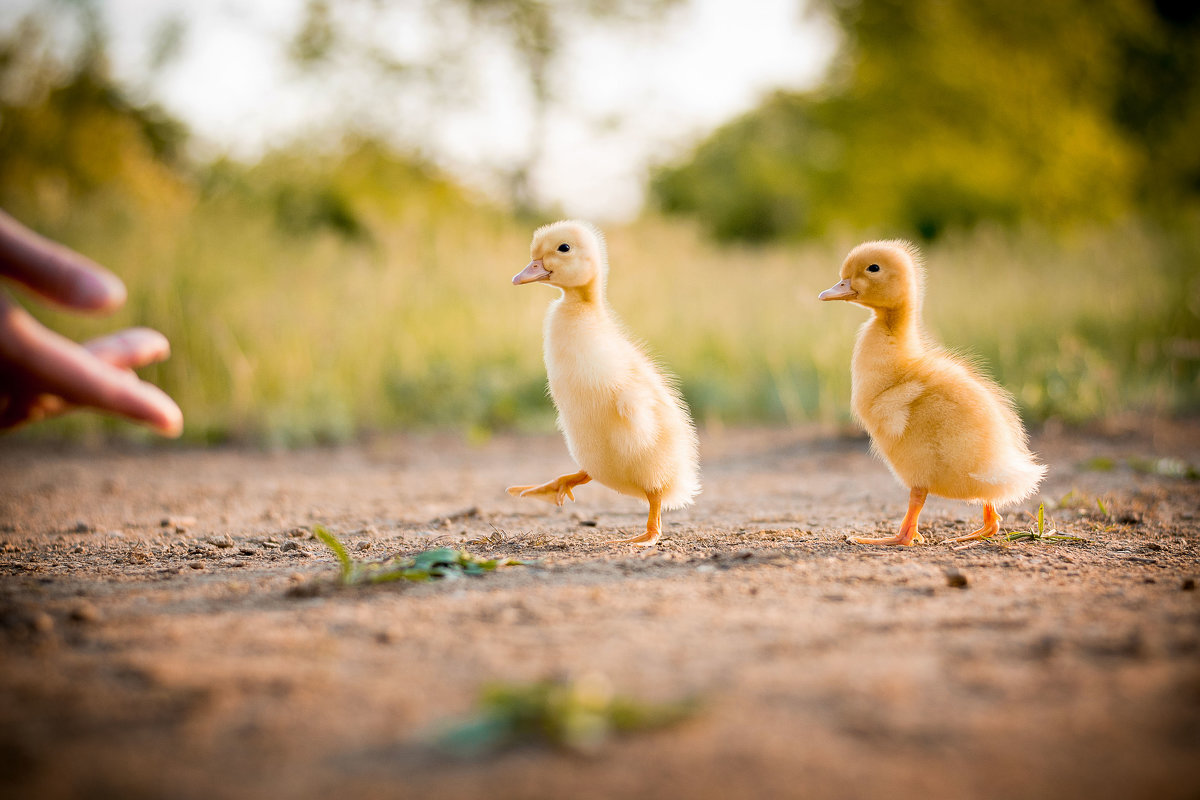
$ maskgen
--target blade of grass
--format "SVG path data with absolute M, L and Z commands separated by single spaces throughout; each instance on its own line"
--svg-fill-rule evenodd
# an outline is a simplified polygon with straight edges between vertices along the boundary
M 333 551 L 340 565 L 340 580 L 347 585 L 353 582 L 355 574 L 355 563 L 340 541 L 322 526 L 316 525 L 313 530 L 318 539 Z

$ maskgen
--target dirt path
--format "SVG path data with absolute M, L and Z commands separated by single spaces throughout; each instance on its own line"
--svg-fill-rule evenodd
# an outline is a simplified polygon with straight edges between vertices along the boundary
M 1059 529 L 1090 538 L 1088 545 L 1032 542 L 874 550 L 845 543 L 846 531 L 888 531 L 902 517 L 907 496 L 858 439 L 833 439 L 816 430 L 727 432 L 704 439 L 706 491 L 693 509 L 668 514 L 665 541 L 650 553 L 602 542 L 645 524 L 641 506 L 598 486 L 581 487 L 578 502 L 561 510 L 504 496 L 505 484 L 545 480 L 571 467 L 558 438 L 503 438 L 476 449 L 449 438 L 391 438 L 353 447 L 298 452 L 49 450 L 0 441 L 0 795 L 7 797 L 721 797 L 1196 797 L 1200 789 L 1200 592 L 1188 589 L 1200 575 L 1200 481 L 1130 470 L 1127 460 L 1173 457 L 1200 464 L 1200 423 L 1153 423 L 1107 434 L 1042 434 L 1033 443 L 1052 468 L 1042 497 L 1073 506 L 1052 512 Z M 700 696 L 703 711 L 679 727 L 615 740 L 591 758 L 535 746 L 475 760 L 448 757 L 427 744 L 438 726 L 469 711 L 482 684 L 601 673 L 619 693 L 651 701 Z M 478 579 L 335 590 L 333 557 L 307 533 L 318 522 L 337 532 L 360 558 L 379 558 L 474 540 L 473 552 L 540 560 Z M 970 530 L 978 510 L 931 499 L 923 531 L 932 542 Z M 1084 471 L 1080 464 L 1098 456 L 1116 460 L 1113 471 Z

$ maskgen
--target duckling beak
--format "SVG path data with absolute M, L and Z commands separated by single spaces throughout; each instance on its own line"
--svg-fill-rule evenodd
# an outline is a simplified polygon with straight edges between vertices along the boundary
M 832 287 L 820 293 L 818 299 L 822 301 L 837 300 L 852 300 L 859 294 L 850 287 L 850 279 L 846 278 Z
M 520 285 L 545 280 L 549 278 L 552 273 L 544 268 L 543 262 L 540 258 L 532 261 L 519 273 L 513 277 L 512 281 L 513 285 Z

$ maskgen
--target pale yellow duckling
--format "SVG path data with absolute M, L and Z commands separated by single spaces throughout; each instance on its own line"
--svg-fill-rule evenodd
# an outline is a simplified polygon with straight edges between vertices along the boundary
M 928 493 L 950 498 L 983 503 L 983 526 L 973 533 L 948 540 L 954 542 L 989 538 L 999 532 L 997 509 L 1032 495 L 1047 469 L 1035 461 L 1027 446 L 1027 436 L 1008 393 L 962 359 L 948 353 L 926 338 L 919 325 L 925 273 L 918 249 L 910 243 L 897 240 L 864 243 L 850 252 L 840 270 L 841 281 L 818 296 L 822 300 L 846 300 L 872 309 L 874 315 L 859 331 L 852 362 L 852 408 L 870 435 L 874 450 L 883 457 L 897 478 L 911 488 L 909 508 L 897 535 L 884 538 L 850 538 L 859 544 L 910 545 L 923 539 L 918 530 L 918 518 Z
M 544 356 L 552 398 L 558 411 L 558 423 L 574 461 L 583 469 L 538 486 L 512 486 L 506 491 L 514 496 L 539 498 L 561 506 L 565 498 L 574 499 L 572 488 L 594 480 L 619 492 L 649 501 L 649 514 L 645 533 L 615 542 L 653 546 L 661 534 L 661 510 L 688 506 L 700 490 L 697 435 L 685 404 L 672 382 L 638 346 L 630 340 L 610 309 L 605 296 L 607 256 L 602 234 L 589 223 L 563 220 L 537 229 L 531 242 L 531 263 L 512 279 L 515 286 L 540 281 L 560 289 L 563 295 L 551 303 L 544 325 Z

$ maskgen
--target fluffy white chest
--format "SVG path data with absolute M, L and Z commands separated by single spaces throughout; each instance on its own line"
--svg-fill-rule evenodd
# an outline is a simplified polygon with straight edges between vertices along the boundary
M 636 354 L 619 329 L 606 314 L 562 307 L 561 301 L 553 306 L 547 316 L 544 343 L 544 355 L 551 392 L 565 425 L 615 411 L 620 388 L 627 383 Z

